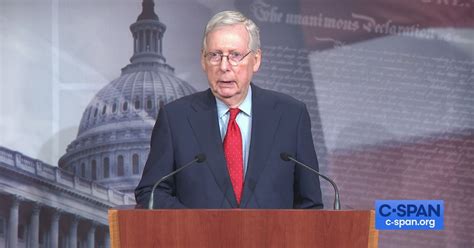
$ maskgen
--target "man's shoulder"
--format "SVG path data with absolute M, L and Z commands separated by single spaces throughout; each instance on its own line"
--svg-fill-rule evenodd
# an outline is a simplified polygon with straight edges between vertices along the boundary
M 290 108 L 290 109 L 299 108 L 303 108 L 305 107 L 305 103 L 287 94 L 272 90 L 261 88 L 254 85 L 252 89 L 255 93 L 257 98 L 258 97 L 262 99 L 261 100 L 273 105 L 277 107 Z
M 174 112 L 175 111 L 182 111 L 196 104 L 208 104 L 209 100 L 209 90 L 205 90 L 203 91 L 198 92 L 185 96 L 184 96 L 171 102 L 166 104 L 165 107 L 166 109 Z

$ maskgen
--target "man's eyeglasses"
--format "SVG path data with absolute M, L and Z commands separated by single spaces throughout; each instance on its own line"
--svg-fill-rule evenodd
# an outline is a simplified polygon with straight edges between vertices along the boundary
M 242 54 L 238 52 L 232 52 L 227 55 L 221 54 L 223 53 L 213 52 L 209 52 L 204 55 L 204 56 L 211 65 L 219 65 L 224 57 L 226 57 L 228 61 L 231 65 L 236 66 L 247 56 L 253 51 L 250 51 L 245 54 Z

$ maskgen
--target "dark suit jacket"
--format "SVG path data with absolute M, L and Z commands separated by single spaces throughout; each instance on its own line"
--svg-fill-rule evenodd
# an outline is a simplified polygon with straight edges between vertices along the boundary
M 310 120 L 306 107 L 303 103 L 283 94 L 259 88 L 252 84 L 252 124 L 248 166 L 245 178 L 243 192 L 240 207 L 237 203 L 226 165 L 222 140 L 220 136 L 215 96 L 208 90 L 184 97 L 166 105 L 160 111 L 152 135 L 150 153 L 140 182 L 135 191 L 137 204 L 147 206 L 151 188 L 156 181 L 167 174 L 194 159 L 197 154 L 204 153 L 207 158 L 205 162 L 191 166 L 158 186 L 155 192 L 155 208 L 306 208 L 322 208 L 322 202 L 319 178 L 308 171 L 289 162 L 281 160 L 280 153 L 287 152 L 293 155 L 300 161 L 318 169 L 318 165 L 312 138 Z

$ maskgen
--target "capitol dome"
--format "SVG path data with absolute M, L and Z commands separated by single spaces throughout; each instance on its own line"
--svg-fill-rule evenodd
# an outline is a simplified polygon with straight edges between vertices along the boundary
M 79 176 L 91 179 L 99 183 L 131 194 L 139 181 L 150 149 L 150 137 L 159 109 L 162 105 L 197 91 L 191 85 L 175 76 L 173 68 L 167 64 L 162 54 L 162 42 L 163 34 L 166 28 L 164 24 L 160 22 L 154 11 L 154 4 L 152 0 L 144 0 L 142 4 L 143 10 L 135 23 L 129 26 L 133 35 L 134 53 L 130 60 L 130 64 L 123 68 L 121 76 L 108 84 L 97 93 L 84 111 L 79 127 L 77 138 L 68 145 L 66 153 L 59 161 L 59 166 Z

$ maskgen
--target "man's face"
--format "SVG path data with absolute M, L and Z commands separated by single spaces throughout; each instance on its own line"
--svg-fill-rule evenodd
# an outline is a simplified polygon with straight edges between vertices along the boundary
M 230 65 L 227 57 L 223 57 L 221 62 L 216 65 L 211 64 L 204 55 L 209 52 L 214 52 L 226 55 L 236 52 L 243 54 L 247 54 L 250 50 L 248 46 L 249 42 L 249 34 L 243 24 L 238 24 L 219 27 L 208 33 L 206 40 L 206 48 L 201 57 L 201 62 L 203 69 L 207 75 L 210 88 L 214 95 L 219 99 L 231 107 L 235 107 L 239 105 L 247 95 L 249 85 L 253 75 L 259 68 L 261 60 L 261 54 L 260 50 L 255 53 L 252 52 L 236 65 Z

